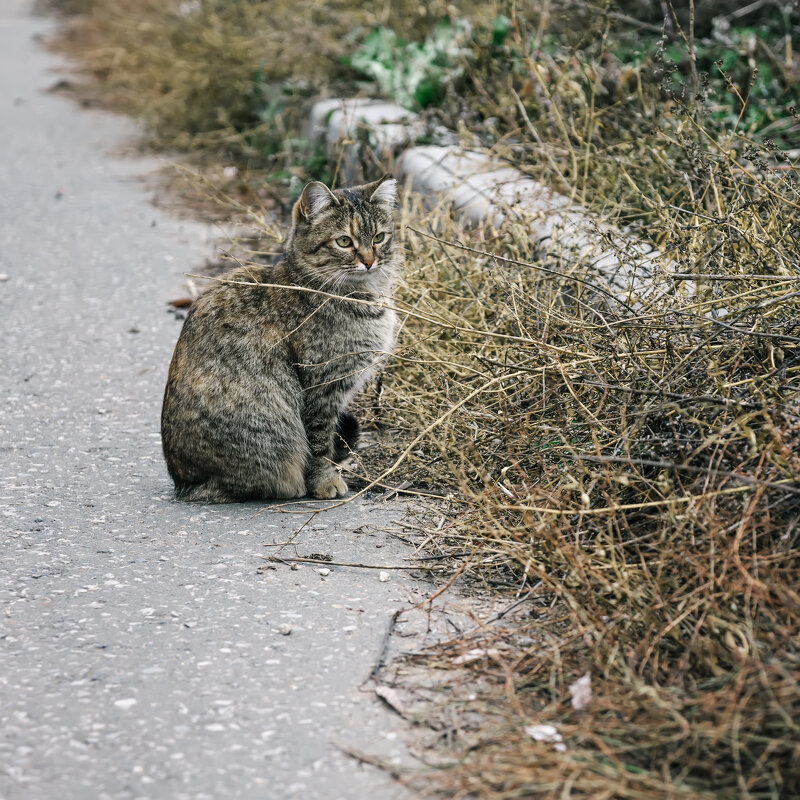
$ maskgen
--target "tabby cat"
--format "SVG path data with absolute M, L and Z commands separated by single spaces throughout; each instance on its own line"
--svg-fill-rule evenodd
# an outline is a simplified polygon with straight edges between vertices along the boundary
M 387 305 L 403 262 L 392 229 L 397 196 L 397 181 L 387 177 L 371 184 L 332 191 L 320 181 L 307 184 L 293 210 L 293 224 L 282 259 L 276 266 L 242 266 L 227 273 L 197 300 L 187 316 L 171 362 L 161 416 L 163 452 L 179 498 L 211 504 L 253 499 L 311 497 L 328 499 L 346 496 L 347 488 L 337 464 L 355 444 L 359 425 L 346 410 L 349 402 L 393 345 L 396 317 Z

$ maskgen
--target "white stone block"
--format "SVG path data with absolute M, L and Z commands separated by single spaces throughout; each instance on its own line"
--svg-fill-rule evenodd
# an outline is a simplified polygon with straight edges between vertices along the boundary
M 589 272 L 601 276 L 618 294 L 637 295 L 652 287 L 660 254 L 647 244 L 602 222 L 564 197 L 512 167 L 493 161 L 483 153 L 450 147 L 427 146 L 406 149 L 397 160 L 396 177 L 406 179 L 414 190 L 435 199 L 437 203 L 444 199 L 451 204 L 456 215 L 467 224 L 476 225 L 488 222 L 498 228 L 511 217 L 528 224 L 532 240 L 549 251 L 574 262 L 589 262 Z M 612 242 L 614 247 L 604 244 L 604 240 Z

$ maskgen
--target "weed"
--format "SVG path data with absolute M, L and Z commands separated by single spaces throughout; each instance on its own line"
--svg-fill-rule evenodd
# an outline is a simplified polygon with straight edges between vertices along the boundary
M 442 100 L 447 88 L 460 78 L 466 69 L 465 60 L 470 53 L 464 46 L 469 34 L 469 25 L 461 19 L 454 22 L 441 21 L 423 43 L 403 41 L 391 29 L 379 28 L 373 31 L 347 61 L 353 68 L 374 79 L 380 91 L 396 102 L 406 107 L 420 109 L 437 104 Z

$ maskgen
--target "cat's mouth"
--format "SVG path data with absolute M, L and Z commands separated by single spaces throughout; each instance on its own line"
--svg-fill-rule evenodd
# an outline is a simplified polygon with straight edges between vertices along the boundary
M 357 262 L 350 271 L 350 274 L 357 279 L 362 279 L 379 271 L 380 265 L 376 262 L 374 262 L 368 266 L 362 262 Z

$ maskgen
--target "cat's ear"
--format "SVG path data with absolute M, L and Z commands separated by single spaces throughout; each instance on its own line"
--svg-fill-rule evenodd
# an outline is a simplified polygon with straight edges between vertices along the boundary
M 305 186 L 297 203 L 296 208 L 306 220 L 310 220 L 329 208 L 340 204 L 339 201 L 326 185 L 318 181 L 314 181 L 309 183 Z
M 386 206 L 393 207 L 397 204 L 398 197 L 397 180 L 387 174 L 382 177 L 379 181 L 369 184 L 364 187 L 366 196 L 369 201 L 382 204 Z

